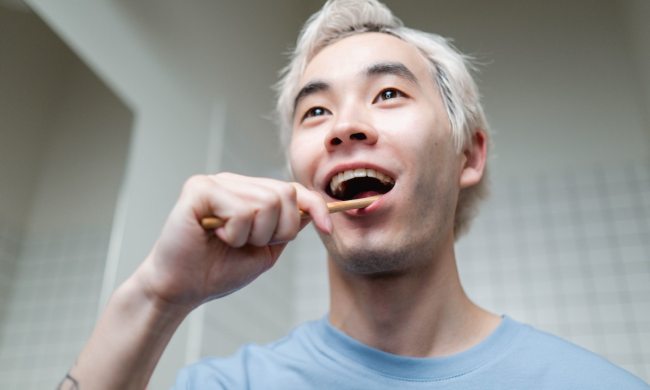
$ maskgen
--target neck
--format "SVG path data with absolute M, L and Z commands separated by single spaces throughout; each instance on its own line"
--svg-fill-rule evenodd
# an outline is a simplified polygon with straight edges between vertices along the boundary
M 470 301 L 461 286 L 455 260 L 452 241 L 446 250 L 424 263 L 428 265 L 388 275 L 364 275 L 352 274 L 341 269 L 330 258 L 329 267 L 331 299 L 330 320 L 334 326 L 366 345 L 395 354 L 420 357 L 450 355 L 470 348 L 484 339 L 498 326 L 500 319 L 480 308 Z

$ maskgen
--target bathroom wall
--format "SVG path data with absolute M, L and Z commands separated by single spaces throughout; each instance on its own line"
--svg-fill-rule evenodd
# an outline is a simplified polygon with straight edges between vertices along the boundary
M 54 388 L 71 365 L 91 330 L 97 314 L 99 297 L 115 203 L 124 172 L 132 119 L 130 112 L 39 18 L 29 12 L 0 7 L 0 54 L 3 60 L 0 75 L 0 115 L 4 119 L 0 129 L 0 179 L 0 299 L 0 387 L 28 389 Z
M 118 94 L 134 108 L 136 119 L 124 194 L 120 198 L 110 245 L 102 300 L 132 272 L 148 253 L 185 180 L 192 174 L 227 169 L 260 176 L 281 175 L 282 154 L 278 149 L 275 128 L 268 116 L 273 106 L 273 93 L 270 87 L 283 63 L 283 53 L 291 43 L 303 17 L 301 2 L 293 0 L 247 3 L 236 1 L 181 3 L 173 1 L 55 3 L 50 1 L 28 0 L 30 5 L 91 67 L 114 87 Z M 224 353 L 242 341 L 264 341 L 281 336 L 291 320 L 290 280 L 291 268 L 278 268 L 250 288 L 237 294 L 193 314 L 176 333 L 160 362 L 150 384 L 151 388 L 165 388 L 173 381 L 177 370 L 203 353 Z M 214 113 L 223 111 L 225 105 L 228 123 L 215 123 Z M 271 315 L 270 326 L 262 328 L 252 326 Z M 260 288 L 255 304 L 247 301 L 256 288 Z M 220 158 L 222 145 L 232 156 Z M 265 282 L 278 298 L 266 293 Z M 252 3 L 256 11 L 250 13 Z
M 15 275 L 16 261 L 36 182 L 34 177 L 40 163 L 45 142 L 40 135 L 40 131 L 47 123 L 47 118 L 50 113 L 49 104 L 59 84 L 57 76 L 66 57 L 62 53 L 63 45 L 55 38 L 47 34 L 47 28 L 29 14 L 0 6 L 0 52 L 3 56 L 0 65 L 0 115 L 3 119 L 1 124 L 0 163 L 0 238 L 0 324 L 4 318 L 11 295 L 12 281 Z M 27 50 L 19 40 L 7 38 L 21 36 L 32 41 L 32 50 Z M 39 65 L 47 61 L 50 66 L 44 67 Z
M 646 129 L 650 134 L 650 49 L 650 24 L 647 23 L 647 17 L 650 13 L 650 2 L 643 0 L 620 0 L 617 2 L 624 24 L 624 30 L 628 39 L 628 47 L 632 55 L 632 59 L 634 63 L 634 74 L 638 80 L 636 84 L 640 100 L 644 107 L 643 113 L 646 125 Z
M 646 380 L 650 379 L 650 265 L 650 217 L 650 173 L 644 160 L 618 165 L 598 165 L 585 169 L 568 168 L 560 172 L 512 178 L 504 185 L 494 188 L 492 198 L 485 204 L 470 236 L 461 240 L 457 253 L 462 278 L 469 296 L 478 303 L 497 313 L 505 314 L 572 341 L 607 358 Z
M 6 316 L 7 306 L 10 302 L 11 296 L 12 281 L 15 274 L 16 261 L 19 251 L 19 245 L 21 240 L 22 232 L 13 225 L 8 223 L 3 218 L 0 228 L 0 325 L 4 322 Z

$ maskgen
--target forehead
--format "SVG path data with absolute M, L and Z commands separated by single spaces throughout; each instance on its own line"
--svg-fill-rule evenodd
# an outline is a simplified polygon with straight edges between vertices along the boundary
M 308 64 L 301 78 L 300 86 L 312 80 L 323 80 L 334 83 L 339 79 L 344 79 L 360 74 L 371 65 L 384 62 L 401 63 L 407 67 L 416 77 L 419 82 L 430 79 L 428 62 L 415 46 L 389 34 L 372 32 L 353 35 L 342 39 L 324 48 L 314 56 Z

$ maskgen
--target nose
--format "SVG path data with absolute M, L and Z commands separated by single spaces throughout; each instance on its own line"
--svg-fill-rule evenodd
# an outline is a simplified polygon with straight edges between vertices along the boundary
M 378 134 L 374 127 L 366 121 L 359 117 L 346 116 L 338 119 L 333 126 L 325 139 L 325 147 L 330 152 L 338 149 L 358 145 L 372 145 L 376 143 L 378 139 Z

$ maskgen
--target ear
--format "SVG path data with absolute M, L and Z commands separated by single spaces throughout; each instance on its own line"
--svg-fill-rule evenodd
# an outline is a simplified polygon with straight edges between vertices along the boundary
M 472 138 L 463 151 L 462 165 L 460 179 L 460 188 L 468 188 L 478 183 L 481 179 L 485 169 L 487 158 L 487 135 L 483 130 L 479 129 L 472 136 Z

